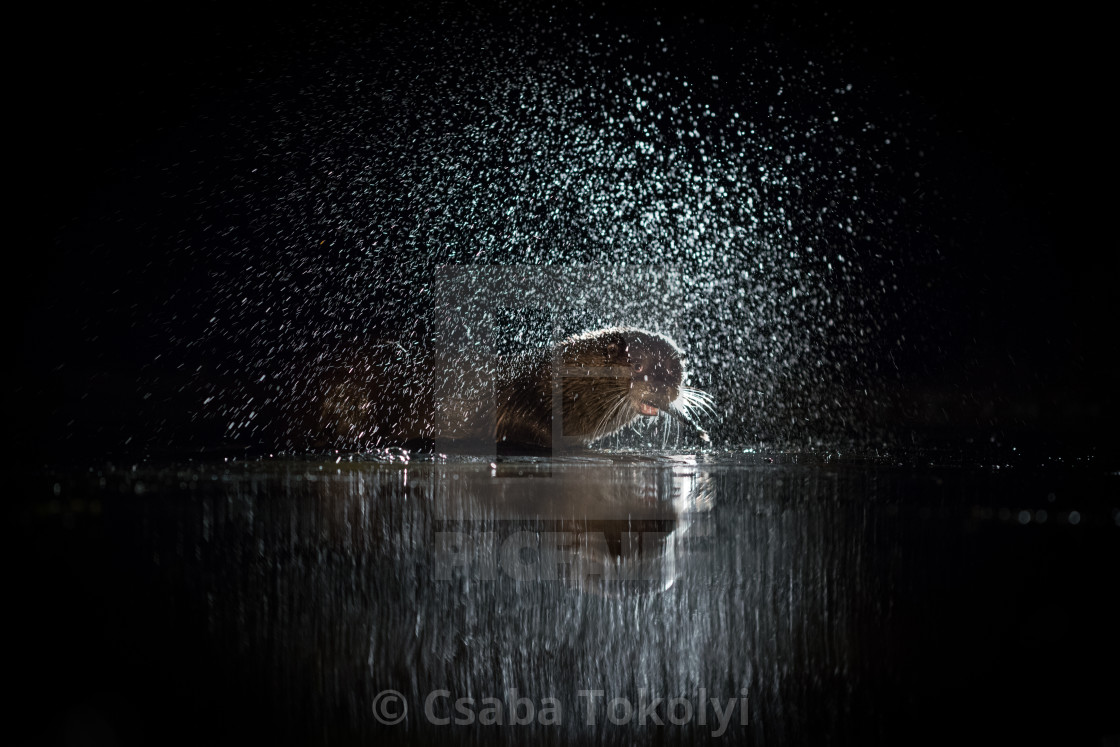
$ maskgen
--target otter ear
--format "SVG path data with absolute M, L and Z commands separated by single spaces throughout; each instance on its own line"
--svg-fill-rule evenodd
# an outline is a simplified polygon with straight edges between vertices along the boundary
M 625 339 L 622 335 L 618 334 L 612 336 L 608 342 L 606 350 L 608 358 L 612 360 L 622 360 L 627 358 L 627 343 Z

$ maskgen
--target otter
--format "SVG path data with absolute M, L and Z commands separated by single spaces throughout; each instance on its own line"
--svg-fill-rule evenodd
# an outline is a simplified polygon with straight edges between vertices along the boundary
M 300 418 L 295 440 L 317 447 L 354 448 L 395 445 L 418 446 L 439 439 L 454 442 L 489 442 L 504 451 L 552 449 L 556 435 L 566 447 L 583 447 L 616 432 L 642 417 L 657 417 L 663 412 L 693 428 L 705 442 L 709 439 L 694 419 L 697 414 L 711 411 L 711 396 L 684 383 L 686 373 L 680 349 L 666 336 L 637 328 L 613 327 L 571 336 L 548 348 L 525 353 L 508 360 L 468 360 L 461 356 L 438 361 L 425 354 L 411 356 L 401 346 L 378 346 L 315 375 L 310 391 L 317 400 L 310 418 Z
M 620 327 L 593 331 L 569 337 L 552 348 L 502 372 L 498 377 L 496 435 L 498 443 L 550 446 L 556 434 L 561 436 L 566 444 L 583 446 L 623 429 L 640 417 L 657 417 L 662 410 L 696 429 L 706 441 L 708 435 L 692 421 L 695 412 L 710 409 L 711 399 L 706 393 L 683 384 L 685 372 L 680 349 L 666 336 L 640 329 Z M 555 427 L 554 414 L 560 412 L 560 425 Z

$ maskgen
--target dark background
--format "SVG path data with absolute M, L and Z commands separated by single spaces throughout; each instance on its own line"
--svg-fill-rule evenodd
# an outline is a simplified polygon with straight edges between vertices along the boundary
M 705 3 L 617 4 L 550 10 L 545 6 L 409 4 L 407 9 L 364 3 L 296 7 L 259 3 L 193 3 L 134 9 L 85 6 L 41 14 L 27 29 L 18 86 L 24 103 L 12 117 L 27 129 L 14 145 L 22 200 L 13 219 L 30 230 L 28 243 L 12 252 L 29 257 L 32 270 L 17 272 L 14 295 L 23 355 L 22 382 L 9 391 L 32 450 L 39 454 L 148 446 L 156 425 L 183 419 L 190 406 L 167 333 L 148 312 L 190 305 L 189 287 L 207 284 L 206 268 L 170 250 L 189 185 L 166 180 L 167 164 L 221 159 L 221 153 L 185 150 L 179 132 L 219 127 L 225 109 L 264 86 L 279 87 L 373 33 L 480 17 L 497 29 L 537 16 L 561 24 L 610 23 L 651 42 L 671 29 L 677 40 L 672 65 L 734 69 L 755 39 L 788 51 L 823 57 L 883 83 L 882 105 L 932 142 L 947 143 L 954 158 L 921 164 L 931 192 L 913 197 L 924 206 L 910 225 L 916 252 L 935 245 L 939 258 L 902 281 L 917 300 L 899 327 L 915 344 L 893 352 L 900 376 L 890 404 L 873 415 L 902 434 L 918 429 L 953 438 L 1007 436 L 1078 445 L 1110 443 L 1116 405 L 1111 368 L 1115 313 L 1111 290 L 1118 266 L 1104 229 L 1111 144 L 1102 105 L 1108 91 L 1102 18 L 1064 10 L 1003 12 L 963 3 L 869 5 L 851 9 L 807 2 L 709 7 Z M 165 386 L 160 393 L 136 384 L 140 372 Z M 196 331 L 186 322 L 176 333 L 187 338 Z
M 931 190 L 913 225 L 915 247 L 937 246 L 941 256 L 902 282 L 918 303 L 899 325 L 916 344 L 894 354 L 900 368 L 892 405 L 875 414 L 886 427 L 907 437 L 916 432 L 958 443 L 1007 437 L 1009 443 L 1094 449 L 1115 461 L 1115 282 L 1118 270 L 1110 222 L 1113 131 L 1104 109 L 1114 87 L 1105 20 L 1073 8 L 1000 11 L 969 3 L 897 3 L 838 9 L 827 3 L 744 3 L 732 9 L 685 2 L 552 10 L 565 24 L 591 12 L 650 40 L 672 28 L 681 40 L 674 63 L 733 67 L 752 38 L 842 61 L 884 84 L 881 103 L 956 157 L 923 165 Z M 174 234 L 185 194 L 152 191 L 166 180 L 158 165 L 220 156 L 183 151 L 178 132 L 220 126 L 222 113 L 242 97 L 298 77 L 307 59 L 322 62 L 372 30 L 481 14 L 500 27 L 509 7 L 412 3 L 407 10 L 371 3 L 308 5 L 196 2 L 134 8 L 97 6 L 42 7 L 20 28 L 8 117 L 21 135 L 8 141 L 13 155 L 10 263 L 18 383 L 7 389 L 13 429 L 33 465 L 73 458 L 84 460 L 150 445 L 158 423 L 181 418 L 192 400 L 182 392 L 172 346 L 154 319 L 185 300 L 168 300 L 176 289 L 206 284 L 206 271 L 161 242 Z M 1088 679 L 1107 669 L 1114 559 L 1112 527 L 1095 528 L 1090 540 L 1071 534 L 1052 539 L 1053 523 L 1034 534 L 1009 536 L 1021 527 L 999 525 L 995 542 L 972 541 L 965 553 L 917 529 L 902 542 L 913 565 L 897 601 L 914 626 L 897 644 L 911 706 L 889 720 L 892 735 L 929 724 L 913 741 L 923 743 L 968 723 L 975 705 L 993 735 L 1043 743 L 1051 736 L 1113 734 L 1106 697 L 1112 690 Z M 30 714 L 46 722 L 88 691 L 147 692 L 147 722 L 188 739 L 209 738 L 213 723 L 233 719 L 230 741 L 284 739 L 258 717 L 267 707 L 267 692 L 219 685 L 202 673 L 220 657 L 188 622 L 172 624 L 170 641 L 143 623 L 166 603 L 128 543 L 131 525 L 102 532 L 96 522 L 85 534 L 41 524 L 14 569 L 34 568 L 16 588 L 17 670 Z M 1052 609 L 1064 611 L 1070 635 L 1034 658 L 1021 656 L 1013 632 L 1021 620 Z M 1114 478 L 1070 487 L 1071 498 L 1107 504 Z M 974 500 L 1015 503 L 1032 489 L 1029 475 Z M 983 675 L 962 683 L 953 674 L 927 680 L 946 661 L 967 667 L 980 660 Z M 961 577 L 918 573 L 936 561 L 949 553 Z M 35 475 L 27 494 L 35 503 L 56 479 Z M 160 396 L 145 399 L 140 376 L 167 383 Z M 1038 489 L 1066 492 L 1040 479 Z M 950 492 L 938 483 L 933 502 Z

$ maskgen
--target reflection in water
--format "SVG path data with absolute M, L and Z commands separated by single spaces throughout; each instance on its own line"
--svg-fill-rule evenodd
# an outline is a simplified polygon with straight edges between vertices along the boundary
M 638 461 L 607 457 L 594 459 L 403 463 L 272 462 L 113 471 L 52 480 L 57 500 L 39 507 L 37 526 L 52 526 L 58 505 L 98 507 L 70 529 L 113 558 L 104 574 L 90 573 L 105 599 L 128 598 L 121 612 L 108 603 L 107 625 L 133 625 L 129 644 L 157 659 L 185 648 L 203 654 L 175 673 L 189 695 L 212 691 L 297 743 L 557 741 L 686 742 L 716 733 L 757 744 L 889 742 L 898 736 L 891 712 L 914 708 L 912 664 L 921 654 L 900 647 L 941 634 L 920 620 L 937 609 L 905 603 L 932 587 L 966 578 L 967 537 L 981 526 L 1024 527 L 971 504 L 983 490 L 961 489 L 961 506 L 935 503 L 953 490 L 923 473 L 894 472 L 869 465 L 701 463 L 687 457 Z M 399 705 L 376 714 L 371 704 L 386 689 L 402 693 L 408 713 L 398 725 L 382 723 Z M 1050 529 L 1069 532 L 1075 523 L 1052 504 Z M 123 687 L 142 713 L 147 684 Z M 946 561 L 915 560 L 909 548 Z M 79 559 L 98 570 L 96 551 Z M 485 718 L 500 718 L 507 728 L 488 726 Z M 484 715 L 486 697 L 500 704 Z
M 710 475 L 699 473 L 692 459 L 684 459 L 658 470 L 639 465 L 618 469 L 609 463 L 596 465 L 517 461 L 457 474 L 451 479 L 423 478 L 433 489 L 430 500 L 435 532 L 436 579 L 493 580 L 509 578 L 525 582 L 564 581 L 573 587 L 594 593 L 662 590 L 671 586 L 679 571 L 678 561 L 711 530 L 706 521 L 712 500 Z

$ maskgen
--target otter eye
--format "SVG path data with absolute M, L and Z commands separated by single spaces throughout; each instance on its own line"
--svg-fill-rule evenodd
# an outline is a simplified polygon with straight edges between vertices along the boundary
M 644 364 L 641 362 L 639 362 L 634 365 L 634 372 L 639 374 L 643 372 L 645 368 Z

